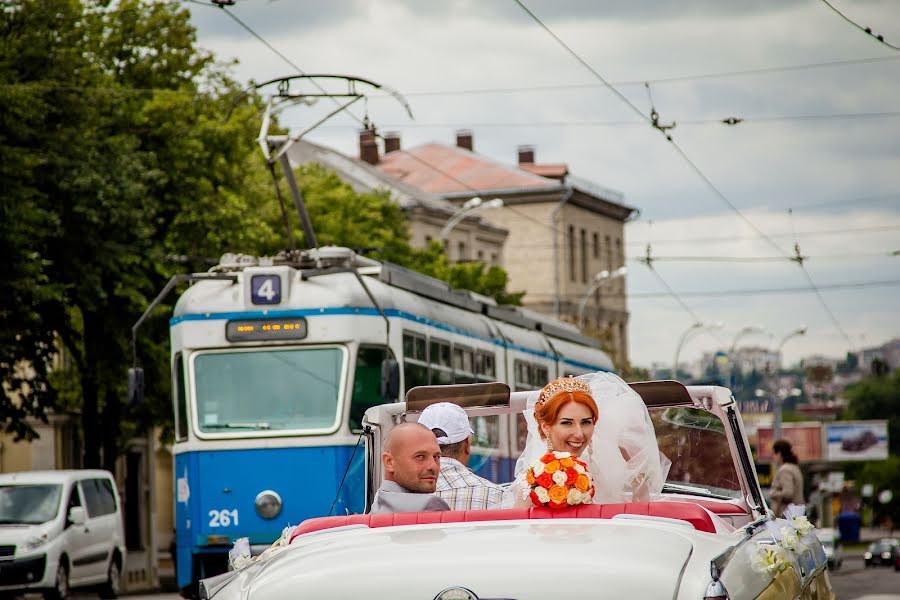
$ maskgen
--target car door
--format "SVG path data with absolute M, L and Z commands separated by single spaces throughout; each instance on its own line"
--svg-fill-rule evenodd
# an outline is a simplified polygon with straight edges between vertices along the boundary
M 74 559 L 72 563 L 73 569 L 77 567 L 81 575 L 80 579 L 87 581 L 97 581 L 105 578 L 107 569 L 112 534 L 108 524 L 111 516 L 102 478 L 83 479 L 79 484 L 86 509 L 85 533 L 84 537 L 85 543 L 76 565 Z
M 63 548 L 69 559 L 69 573 L 70 581 L 75 582 L 86 578 L 85 563 L 85 558 L 88 554 L 91 543 L 91 536 L 87 523 L 76 525 L 68 521 L 69 510 L 74 507 L 84 507 L 77 481 L 70 489 L 68 502 L 66 508 L 66 523 L 63 535 L 67 538 Z

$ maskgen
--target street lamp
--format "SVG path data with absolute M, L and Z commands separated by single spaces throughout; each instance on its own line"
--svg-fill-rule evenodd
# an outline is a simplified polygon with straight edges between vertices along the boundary
M 583 329 L 585 325 L 584 314 L 588 300 L 593 293 L 600 288 L 603 284 L 611 279 L 624 276 L 627 272 L 627 267 L 623 266 L 611 272 L 607 270 L 600 271 L 593 277 L 588 290 L 583 297 L 580 303 L 578 311 L 578 322 Z
M 708 330 L 719 329 L 723 327 L 723 323 L 719 322 L 711 324 L 705 324 L 701 322 L 695 322 L 681 336 L 677 345 L 674 359 L 672 373 L 672 379 L 677 379 L 678 359 L 683 346 L 686 342 L 692 333 L 695 333 L 702 330 Z
M 754 333 L 765 333 L 764 329 L 758 326 L 746 326 L 737 332 L 729 349 L 728 354 L 728 382 L 731 389 L 734 385 L 734 380 L 733 376 L 734 370 L 734 356 L 738 341 L 743 336 Z
M 497 198 L 484 202 L 481 197 L 473 197 L 462 205 L 450 218 L 440 231 L 439 236 L 441 240 L 446 240 L 451 230 L 466 217 L 477 211 L 502 207 L 504 204 L 503 199 Z
M 782 428 L 782 408 L 785 397 L 775 391 L 773 394 L 774 415 L 773 424 L 773 440 L 777 440 L 781 438 Z M 776 353 L 779 360 L 779 370 L 781 366 L 781 352 L 783 347 L 787 341 L 793 338 L 805 335 L 807 331 L 807 326 L 801 326 L 783 337 L 777 347 Z

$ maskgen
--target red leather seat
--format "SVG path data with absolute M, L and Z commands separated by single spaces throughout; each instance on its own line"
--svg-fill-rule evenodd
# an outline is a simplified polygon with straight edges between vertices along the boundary
M 347 525 L 365 525 L 369 527 L 384 527 L 419 524 L 562 518 L 580 518 L 609 519 L 620 514 L 644 515 L 688 521 L 696 530 L 715 534 L 715 526 L 709 513 L 697 504 L 686 502 L 644 502 L 613 504 L 591 504 L 574 506 L 563 509 L 553 509 L 540 507 L 469 511 L 445 511 L 324 517 L 308 519 L 300 524 L 292 534 L 291 541 L 304 534 Z

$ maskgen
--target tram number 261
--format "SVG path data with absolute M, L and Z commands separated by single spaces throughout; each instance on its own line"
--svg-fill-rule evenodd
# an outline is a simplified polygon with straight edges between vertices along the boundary
M 213 528 L 235 526 L 239 526 L 239 515 L 237 509 L 224 509 L 220 510 L 211 510 L 207 513 L 210 518 L 209 527 Z

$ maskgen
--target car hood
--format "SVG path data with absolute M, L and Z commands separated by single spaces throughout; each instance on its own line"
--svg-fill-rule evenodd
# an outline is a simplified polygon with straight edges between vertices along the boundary
M 597 599 L 630 597 L 646 599 L 673 598 L 693 546 L 690 537 L 674 526 L 559 519 L 536 522 L 493 522 L 345 530 L 302 539 L 275 556 L 254 573 L 233 581 L 229 588 L 249 590 L 249 599 L 295 599 L 299 589 L 313 597 L 356 598 L 365 597 L 432 598 L 449 587 L 463 587 L 483 598 L 545 598 L 556 594 L 589 596 Z M 226 588 L 215 600 L 237 597 Z
M 53 528 L 51 521 L 46 523 L 33 525 L 29 524 L 8 524 L 0 525 L 0 545 L 18 545 L 32 537 L 38 537 L 46 533 L 49 534 Z

